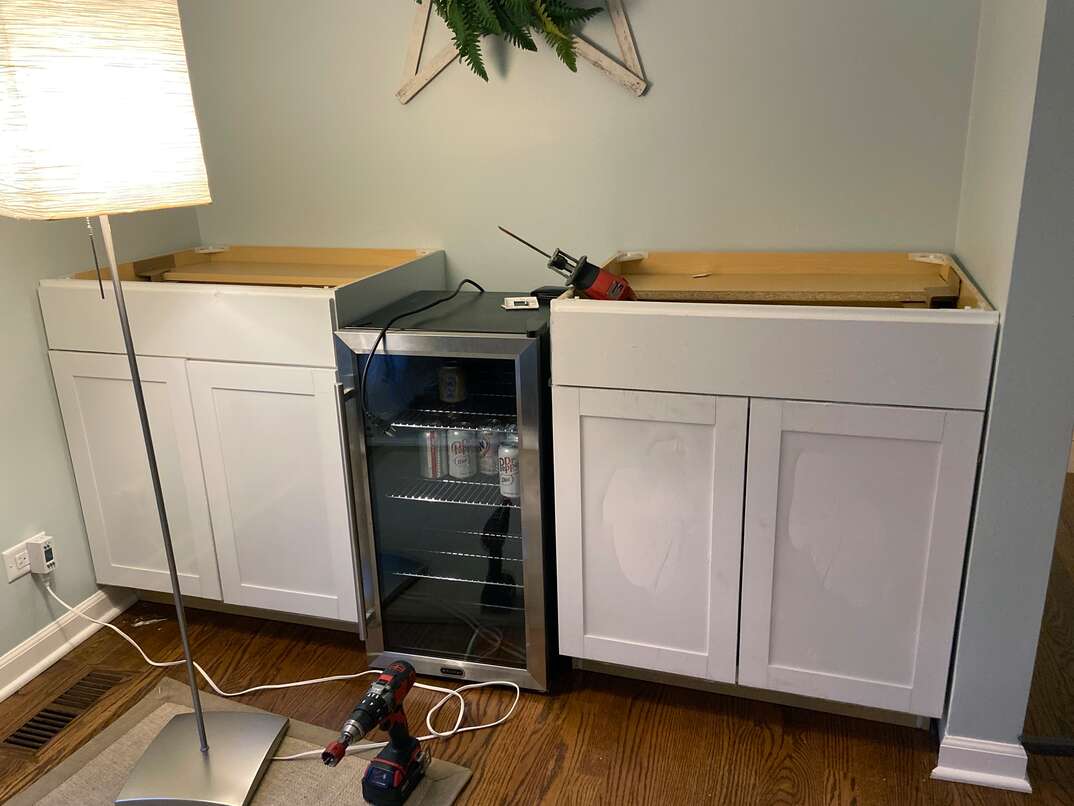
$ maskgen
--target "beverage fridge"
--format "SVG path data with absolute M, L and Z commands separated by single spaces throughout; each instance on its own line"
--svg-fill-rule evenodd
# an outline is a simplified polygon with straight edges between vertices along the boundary
M 370 662 L 379 667 L 399 658 L 411 662 L 420 673 L 476 681 L 508 679 L 530 689 L 547 690 L 554 635 L 552 557 L 550 393 L 548 378 L 548 309 L 503 310 L 503 293 L 464 293 L 425 312 L 399 317 L 448 295 L 443 291 L 419 292 L 336 330 L 336 351 L 341 380 L 346 441 Z

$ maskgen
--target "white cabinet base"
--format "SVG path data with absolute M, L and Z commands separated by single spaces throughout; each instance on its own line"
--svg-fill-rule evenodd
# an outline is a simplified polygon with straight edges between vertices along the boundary
M 759 689 L 736 684 L 671 674 L 581 658 L 574 658 L 571 663 L 573 668 L 637 680 L 654 685 L 670 685 L 697 691 L 736 697 L 772 704 L 812 710 L 820 712 L 928 731 L 932 724 L 931 718 L 895 711 L 880 709 L 770 690 Z

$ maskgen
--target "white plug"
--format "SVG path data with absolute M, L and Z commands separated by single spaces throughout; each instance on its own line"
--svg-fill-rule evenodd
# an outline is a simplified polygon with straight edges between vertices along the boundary
M 56 561 L 51 537 L 42 533 L 27 540 L 25 546 L 29 556 L 30 572 L 36 575 L 48 575 L 56 568 Z

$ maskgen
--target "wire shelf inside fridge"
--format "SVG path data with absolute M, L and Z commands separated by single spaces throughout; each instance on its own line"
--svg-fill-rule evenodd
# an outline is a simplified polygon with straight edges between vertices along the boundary
M 425 529 L 423 533 L 429 536 L 435 541 L 439 537 L 462 537 L 469 538 L 474 537 L 479 538 L 485 536 L 487 532 L 480 530 L 454 529 L 433 528 Z M 516 540 L 522 540 L 522 535 L 517 533 L 509 532 L 497 535 L 507 539 Z
M 519 501 L 512 499 L 507 499 L 502 496 L 498 482 L 489 482 L 448 479 L 417 479 L 403 484 L 387 493 L 387 497 L 393 499 L 449 504 L 459 504 L 488 507 L 505 507 L 513 509 L 520 509 Z
M 493 586 L 518 589 L 522 589 L 523 585 L 518 583 L 477 579 L 472 579 L 448 576 L 440 576 L 426 573 L 408 572 L 395 572 L 394 575 L 402 577 L 421 579 L 430 579 L 444 582 L 461 583 L 483 586 Z
M 510 398 L 504 399 L 496 397 L 493 403 L 480 400 L 469 400 L 455 406 L 448 404 L 428 404 L 409 409 L 394 419 L 391 428 L 437 429 L 442 430 L 455 429 L 476 431 L 490 425 L 496 425 L 501 428 L 516 423 L 516 415 L 513 410 L 514 400 Z

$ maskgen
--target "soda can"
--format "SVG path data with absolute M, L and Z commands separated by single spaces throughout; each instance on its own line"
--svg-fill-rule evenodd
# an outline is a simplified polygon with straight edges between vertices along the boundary
M 422 478 L 433 479 L 439 479 L 447 475 L 448 466 L 447 440 L 444 431 L 435 429 L 429 429 L 421 432 L 419 438 L 419 449 L 421 466 L 420 470 Z
M 498 463 L 500 491 L 502 496 L 509 499 L 516 499 L 520 497 L 520 480 L 519 447 L 517 441 L 505 441 L 498 447 Z
M 439 395 L 441 402 L 455 404 L 464 401 L 466 397 L 466 386 L 464 376 L 461 369 L 456 365 L 450 364 L 439 367 L 438 374 Z
M 502 438 L 502 433 L 496 426 L 486 426 L 479 431 L 477 444 L 479 472 L 484 475 L 492 476 L 498 474 L 498 451 Z
M 453 429 L 448 432 L 447 441 L 449 476 L 458 479 L 466 479 L 471 478 L 477 473 L 476 441 L 473 430 L 467 429 Z

